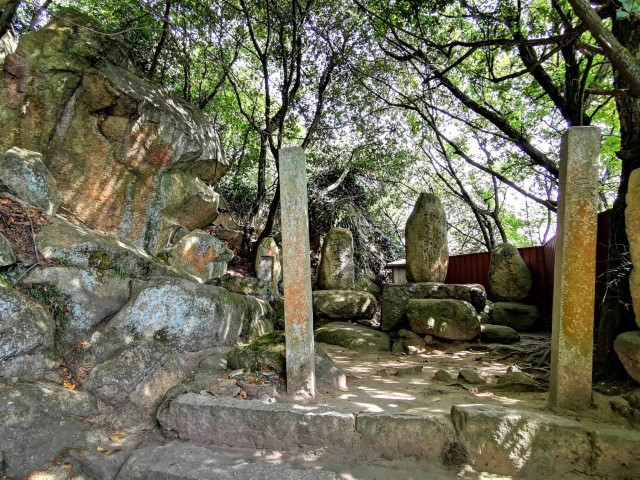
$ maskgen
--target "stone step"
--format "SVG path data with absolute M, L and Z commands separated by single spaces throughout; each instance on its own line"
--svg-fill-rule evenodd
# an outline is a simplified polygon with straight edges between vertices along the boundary
M 181 442 L 173 442 L 163 446 L 153 446 L 138 450 L 130 457 L 117 476 L 116 480 L 229 480 L 234 479 L 251 480 L 336 480 L 340 478 L 333 471 L 321 471 L 311 468 L 299 468 L 286 463 L 261 459 L 253 459 L 245 455 L 216 451 L 202 446 Z
M 340 461 L 350 460 L 356 462 L 403 461 L 429 464 L 441 468 L 461 469 L 467 463 L 477 471 L 520 478 L 578 478 L 588 476 L 603 478 L 636 478 L 640 469 L 640 431 L 622 428 L 600 427 L 555 415 L 482 404 L 453 406 L 451 416 L 386 413 L 347 412 L 336 408 L 214 397 L 189 393 L 176 398 L 157 417 L 167 436 L 211 446 L 282 451 L 290 454 L 311 453 L 315 456 Z

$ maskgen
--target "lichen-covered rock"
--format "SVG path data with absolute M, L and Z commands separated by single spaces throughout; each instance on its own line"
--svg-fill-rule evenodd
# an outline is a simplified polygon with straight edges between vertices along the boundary
M 203 182 L 214 184 L 225 172 L 228 164 L 223 159 L 218 137 L 210 119 L 195 107 L 171 97 L 168 92 L 141 79 L 118 46 L 108 35 L 103 35 L 99 24 L 82 14 L 68 9 L 59 10 L 47 26 L 22 36 L 16 51 L 5 58 L 4 73 L 0 73 L 0 88 L 5 94 L 0 97 L 0 152 L 14 146 L 43 153 L 46 164 L 58 183 L 62 202 L 71 212 L 92 228 L 113 234 L 143 248 L 156 251 L 165 246 L 167 234 L 175 224 L 182 222 L 190 229 L 205 226 L 215 214 L 218 199 Z
M 521 300 L 527 297 L 531 289 L 533 281 L 531 273 L 516 247 L 508 243 L 503 243 L 495 248 L 491 253 L 491 257 L 489 269 L 489 286 L 491 291 L 497 300 L 508 301 L 508 302 Z
M 44 372 L 50 367 L 48 359 L 53 345 L 54 337 L 54 322 L 50 315 L 37 303 L 21 294 L 16 290 L 0 282 L 0 378 L 11 377 L 15 376 L 27 379 L 34 379 L 41 378 Z
M 319 290 L 354 290 L 355 274 L 353 242 L 353 237 L 350 229 L 340 228 L 332 228 L 326 235 L 322 246 L 320 262 L 318 267 L 317 276 L 317 285 Z
M 466 301 L 472 304 L 477 312 L 482 312 L 487 304 L 485 288 L 479 284 L 446 284 L 429 282 L 427 283 L 389 284 L 383 285 L 381 329 L 386 332 L 397 330 L 408 325 L 406 314 L 409 300 L 414 299 L 450 299 Z
M 36 244 L 43 257 L 57 264 L 82 268 L 93 268 L 101 270 L 109 270 L 121 276 L 142 277 L 154 275 L 181 275 L 180 273 L 149 255 L 141 249 L 117 239 L 113 236 L 90 230 L 83 226 L 70 223 L 59 218 L 51 218 L 52 222 L 41 229 L 36 238 Z
M 268 301 L 272 301 L 274 298 L 274 293 L 272 285 L 265 282 L 265 281 L 252 277 L 241 277 L 229 275 L 225 275 L 216 281 L 215 284 L 232 292 L 244 295 L 250 295 Z
M 377 308 L 377 301 L 371 293 L 342 290 L 321 290 L 312 292 L 314 317 L 318 320 L 347 320 L 370 319 L 374 316 Z
M 205 282 L 214 278 L 219 278 L 226 273 L 227 264 L 234 257 L 233 252 L 224 245 L 219 239 L 200 230 L 196 230 L 186 235 L 178 241 L 176 245 L 169 249 L 168 258 L 169 263 L 176 268 L 196 277 Z
M 516 343 L 520 341 L 520 336 L 513 328 L 503 325 L 481 324 L 481 339 L 483 342 L 507 344 Z
M 9 240 L 5 236 L 0 233 L 0 267 L 11 265 L 16 263 L 17 259 L 16 255 Z
M 223 288 L 170 277 L 156 277 L 147 281 L 133 280 L 131 299 L 108 324 L 107 331 L 117 331 L 126 332 L 149 340 L 155 339 L 181 351 L 196 352 L 210 347 L 235 345 L 239 339 L 258 336 L 269 332 L 273 328 L 270 320 L 271 308 L 267 302 L 248 296 L 232 293 Z
M 13 147 L 0 156 L 0 186 L 24 202 L 40 209 L 49 216 L 56 213 L 60 204 L 60 196 L 56 180 L 44 163 L 40 153 Z
M 81 422 L 80 418 L 96 414 L 95 400 L 85 392 L 67 389 L 60 385 L 42 382 L 32 383 L 24 382 L 0 389 L 0 451 L 4 452 L 5 474 L 11 478 L 27 478 L 28 474 L 48 463 L 65 450 L 86 445 L 87 441 L 88 425 Z
M 387 334 L 359 324 L 355 324 L 347 322 L 331 322 L 315 330 L 315 341 L 344 347 L 353 350 L 361 352 L 389 352 L 391 347 L 389 334 Z
M 409 301 L 407 313 L 412 332 L 422 335 L 430 335 L 449 340 L 469 340 L 474 338 L 480 333 L 481 327 L 476 311 L 470 303 L 461 300 L 443 299 L 418 299 Z
M 266 237 L 259 242 L 256 251 L 256 256 L 254 264 L 255 273 L 260 274 L 260 261 L 263 256 L 273 257 L 272 278 L 272 287 L 274 292 L 278 292 L 278 285 L 282 277 L 282 269 L 280 251 L 275 241 L 272 237 Z
M 411 354 L 416 354 L 423 353 L 426 348 L 426 344 L 423 338 L 410 330 L 402 329 L 398 331 L 397 338 L 393 341 L 392 352 L 396 353 Z
M 249 370 L 259 367 L 267 367 L 279 373 L 286 373 L 286 339 L 284 331 L 274 331 L 255 340 L 248 345 L 236 348 L 227 354 L 227 366 L 233 370 L 243 368 Z M 315 344 L 316 391 L 323 393 L 331 393 L 346 388 L 346 376 L 343 370 L 326 354 L 321 345 Z
M 116 314 L 128 302 L 131 292 L 130 279 L 105 271 L 91 268 L 87 269 L 81 269 L 73 267 L 49 267 L 32 270 L 23 280 L 23 284 L 52 285 L 65 297 L 67 310 L 65 322 L 62 329 L 58 332 L 61 339 L 70 344 L 76 343 L 88 335 L 100 323 Z
M 629 285 L 635 316 L 635 320 L 638 327 L 640 327 L 640 169 L 635 169 L 630 173 L 627 193 L 625 198 L 626 202 L 625 215 L 625 228 L 629 244 L 631 262 L 633 266 L 629 280 Z
M 614 349 L 625 369 L 631 378 L 640 384 L 640 331 L 632 331 L 620 334 L 614 341 Z
M 449 253 L 448 247 L 446 214 L 437 196 L 427 193 L 421 193 L 407 221 L 405 231 L 406 253 L 406 275 L 408 282 L 444 282 L 447 273 Z
M 168 348 L 154 341 L 141 341 L 130 344 L 108 360 L 96 366 L 84 384 L 85 389 L 113 407 L 118 407 L 124 410 L 133 409 L 140 413 L 142 417 L 153 415 L 160 401 L 168 390 L 182 381 L 186 375 L 175 353 Z
M 517 331 L 529 331 L 535 329 L 539 323 L 540 314 L 538 308 L 532 305 L 528 305 L 514 302 L 495 302 L 492 309 L 489 314 L 489 323 L 496 325 L 502 325 L 510 327 Z

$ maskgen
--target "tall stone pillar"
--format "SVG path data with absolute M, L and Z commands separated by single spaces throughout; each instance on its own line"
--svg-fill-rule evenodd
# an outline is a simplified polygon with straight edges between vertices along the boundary
M 282 236 L 283 242 L 283 275 L 286 351 L 287 392 L 301 397 L 315 397 L 315 377 L 312 294 L 311 289 L 310 255 L 308 214 L 306 164 L 304 152 L 300 147 L 284 148 L 279 151 L 279 162 Z
M 590 406 L 592 391 L 592 359 L 595 292 L 596 241 L 597 233 L 597 195 L 598 161 L 601 138 L 600 130 L 596 127 L 571 127 L 562 138 L 560 172 L 560 187 L 555 257 L 551 355 L 551 381 L 549 395 L 549 406 L 575 410 Z

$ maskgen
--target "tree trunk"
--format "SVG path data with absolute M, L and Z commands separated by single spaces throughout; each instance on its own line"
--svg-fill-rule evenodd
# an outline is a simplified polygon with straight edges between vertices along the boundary
M 14 17 L 20 3 L 20 0 L 9 0 L 2 6 L 2 10 L 0 10 L 0 39 L 8 31 L 11 29 L 11 23 Z
M 594 360 L 594 371 L 597 378 L 611 377 L 612 374 L 622 374 L 623 368 L 617 357 L 613 348 L 613 342 L 618 334 L 636 328 L 629 288 L 629 280 L 631 261 L 629 251 L 629 243 L 625 226 L 626 197 L 630 172 L 640 166 L 640 100 L 633 95 L 616 97 L 616 104 L 620 121 L 621 148 L 617 155 L 621 159 L 622 167 L 619 190 L 613 206 L 611 224 L 606 293 L 602 303 L 596 335 L 596 348 Z M 613 33 L 636 59 L 640 51 L 640 20 L 613 20 Z M 617 89 L 629 88 L 629 83 L 616 71 L 614 82 Z

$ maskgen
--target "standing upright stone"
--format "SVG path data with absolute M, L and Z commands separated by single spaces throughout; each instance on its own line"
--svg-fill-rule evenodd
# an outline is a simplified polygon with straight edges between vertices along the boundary
M 272 268 L 272 285 L 274 292 L 278 292 L 278 285 L 282 276 L 282 270 L 280 258 L 280 251 L 275 241 L 272 237 L 266 237 L 260 241 L 257 247 L 254 267 L 257 274 L 261 269 L 260 265 L 263 257 L 273 257 Z
M 298 147 L 279 150 L 280 170 L 281 219 L 283 243 L 283 274 L 286 350 L 287 392 L 302 396 L 315 397 L 315 371 L 313 321 L 313 308 L 311 286 L 306 165 L 304 151 Z
M 435 195 L 427 193 L 421 193 L 407 222 L 405 230 L 406 252 L 406 277 L 409 282 L 443 282 L 447 273 L 449 253 L 448 248 L 446 215 L 439 199 Z
M 354 251 L 352 234 L 350 230 L 345 228 L 331 228 L 327 234 L 324 240 L 321 251 L 321 257 L 318 269 L 317 277 L 318 289 L 323 290 L 354 290 L 355 286 L 355 282 Z
M 503 243 L 495 248 L 491 253 L 491 257 L 489 269 L 489 286 L 496 299 L 509 302 L 521 300 L 527 297 L 531 289 L 533 281 L 531 273 L 528 267 L 522 258 L 518 250 L 514 245 L 507 243 Z
M 595 298 L 595 270 L 597 227 L 597 188 L 599 148 L 601 137 L 598 127 L 572 127 L 563 135 L 561 150 L 559 204 L 554 277 L 554 290 L 552 320 L 551 377 L 549 396 L 550 406 L 571 409 L 587 408 L 591 403 L 592 382 L 593 321 Z

